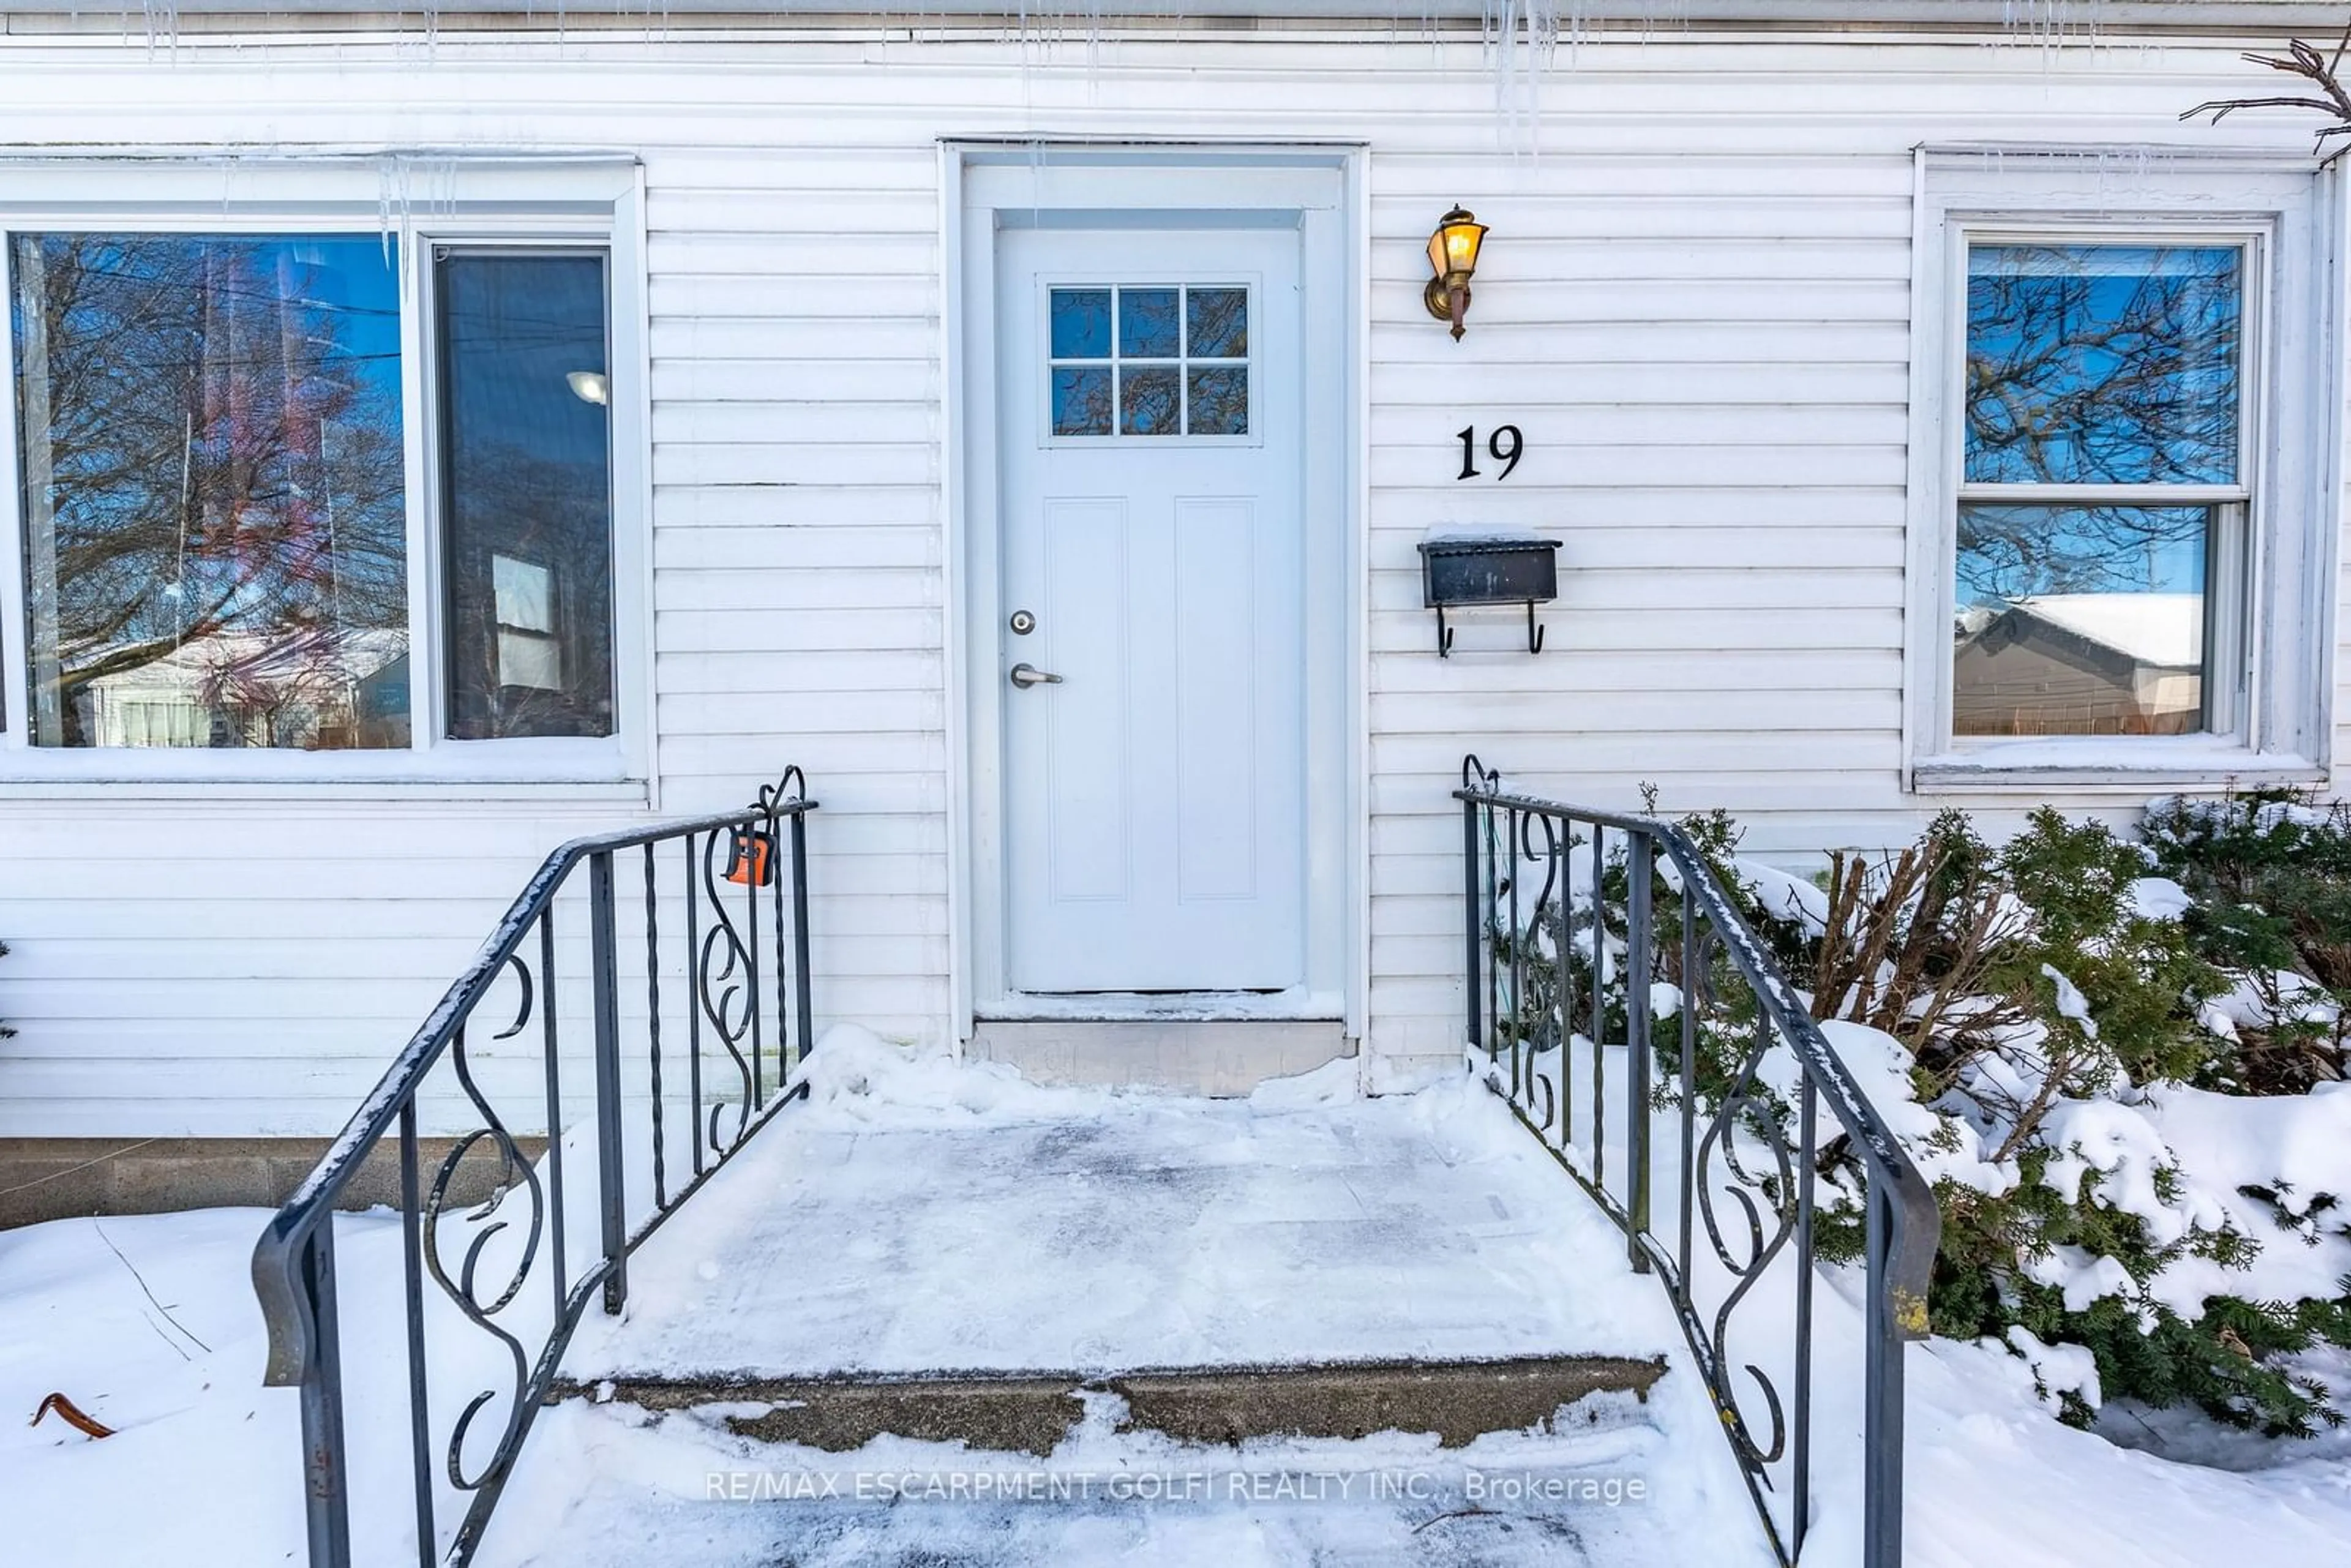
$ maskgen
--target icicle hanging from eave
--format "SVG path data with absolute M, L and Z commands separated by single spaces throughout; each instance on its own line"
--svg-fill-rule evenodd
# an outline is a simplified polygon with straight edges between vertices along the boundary
M 2339 34 L 2345 12 L 2339 0 L 1545 0 L 1548 10 L 1569 14 L 1569 30 L 1604 26 L 1626 31 L 1708 25 L 1907 27 L 1977 32 L 2033 44 L 2088 41 L 2101 29 L 2158 28 L 2174 32 L 2241 33 L 2270 39 L 2294 31 Z M 1397 25 L 1416 13 L 1426 22 L 1476 23 L 1494 11 L 1499 0 L 1091 0 L 1077 10 L 1109 20 L 1235 16 L 1357 21 L 1377 26 Z M 651 26 L 665 26 L 680 15 L 905 17 L 908 9 L 852 0 L 431 0 L 416 9 L 422 16 L 504 15 L 562 24 L 568 13 L 641 17 Z M 140 26 L 165 46 L 182 15 L 214 16 L 340 16 L 379 17 L 403 10 L 392 0 L 141 0 Z M 1021 0 L 917 0 L 916 17 L 1012 20 L 1025 9 Z M 84 0 L 0 0 L 0 15 L 68 16 L 85 13 Z

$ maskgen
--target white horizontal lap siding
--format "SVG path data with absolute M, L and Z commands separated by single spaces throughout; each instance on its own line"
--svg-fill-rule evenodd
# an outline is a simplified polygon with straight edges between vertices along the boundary
M 942 291 L 936 153 L 924 137 L 884 137 L 883 145 L 816 148 L 769 126 L 745 146 L 646 150 L 652 352 L 659 764 L 665 789 L 717 798 L 789 762 L 802 766 L 823 803 L 810 836 L 829 852 L 810 865 L 818 1006 L 823 1018 L 852 1018 L 891 1036 L 942 1040 L 948 1009 L 945 610 L 938 308 Z
M 1964 65 L 1908 87 L 1900 108 L 1834 72 L 1777 81 L 1810 123 L 1729 111 L 1711 84 L 1686 83 L 1689 117 L 1636 117 L 1587 138 L 1607 89 L 1570 83 L 1561 156 L 1498 178 L 1453 153 L 1383 156 L 1375 164 L 1373 463 L 1373 1014 L 1375 1043 L 1412 1053 L 1452 1051 L 1460 1034 L 1459 817 L 1449 800 L 1463 740 L 1521 787 L 1602 806 L 1632 807 L 1650 783 L 1668 813 L 1729 806 L 1757 853 L 1788 855 L 1902 840 L 1938 804 L 1900 790 L 1912 145 L 1937 139 L 2123 141 L 2174 138 L 2169 118 L 2200 97 L 2148 56 L 2144 78 L 2117 84 L 2055 62 L 2037 102 Z M 1454 659 L 1431 659 L 1415 543 L 1436 519 L 1528 524 L 1562 538 L 1560 600 L 1545 608 L 1546 652 L 1528 658 L 1516 615 L 1462 616 Z M 1453 198 L 1494 226 L 1464 343 L 1453 346 L 1416 308 L 1415 245 Z M 1458 481 L 1459 427 L 1526 429 L 1530 453 L 1509 482 Z M 2025 802 L 1978 803 L 1997 831 Z M 1703 151 L 1687 144 L 1698 122 L 1726 132 Z M 2122 188 L 2087 164 L 2084 189 Z M 2061 804 L 2111 811 L 2114 802 L 2087 796 Z M 1635 150 L 1654 131 L 1667 157 Z
M 1468 749 L 1521 786 L 1612 808 L 1635 805 L 1646 781 L 1670 811 L 1727 804 L 1761 826 L 1777 813 L 1839 814 L 1838 837 L 1903 830 L 1854 820 L 1909 813 L 1899 789 L 1911 172 L 1907 145 L 1881 126 L 1826 157 L 1760 127 L 1702 155 L 1556 157 L 1490 175 L 1473 156 L 1397 152 L 1374 164 L 1372 500 L 1373 1028 L 1374 1046 L 1412 1055 L 1452 1051 L 1460 1040 L 1461 905 L 1459 810 L 1448 798 Z M 1458 615 L 1454 656 L 1435 660 L 1416 546 L 1432 521 L 1521 524 L 1562 538 L 1559 599 L 1541 611 L 1545 651 L 1526 654 L 1522 617 L 1508 612 Z M 1411 258 L 1449 192 L 1493 227 L 1466 338 L 1457 346 L 1418 309 Z M 1522 430 L 1527 452 L 1506 481 L 1482 444 L 1504 422 Z M 1479 430 L 1481 478 L 1458 481 L 1462 426 Z
M 1666 36 L 1561 50 L 1527 113 L 1505 116 L 1488 55 L 1404 26 L 1357 37 L 962 36 L 569 37 L 559 46 L 443 34 L 432 47 L 366 37 L 182 41 L 178 49 L 0 39 L 0 143 L 619 149 L 643 161 L 650 366 L 654 764 L 664 812 L 725 807 L 795 762 L 825 804 L 810 823 L 819 1014 L 935 1040 L 949 1029 L 949 767 L 938 139 L 1200 136 L 1366 143 L 1370 230 L 1366 657 L 1372 1046 L 1400 1054 L 1449 1054 L 1459 1038 L 1459 822 L 1448 796 L 1466 749 L 1532 788 L 1623 807 L 1651 781 L 1669 811 L 1730 807 L 1766 854 L 1904 838 L 1937 804 L 1900 791 L 1911 148 L 1924 140 L 2307 146 L 2301 123 L 2245 116 L 2216 132 L 2175 121 L 2189 103 L 2258 88 L 2228 43 L 1988 47 L 1980 40 Z M 543 852 L 568 834 L 632 817 L 622 805 L 483 803 L 70 806 L 0 796 L 0 1011 L 23 1031 L 0 1048 L 0 1134 L 329 1132 L 440 992 Z M 1525 523 L 1565 540 L 1543 654 L 1528 658 L 1511 615 L 1462 615 L 1456 656 L 1437 661 L 1414 544 L 1441 520 Z M 1493 226 L 1465 340 L 1456 345 L 1419 306 L 1428 226 L 1456 199 Z M 1457 429 L 1521 427 L 1527 452 L 1509 482 L 1458 482 Z M 488 1049 L 485 1072 L 529 1103 L 531 1058 Z M 624 1006 L 642 1019 L 643 960 L 623 939 Z
M 0 935 L 13 949 L 0 963 L 0 1014 L 19 1031 L 0 1046 L 0 1136 L 316 1134 L 336 1129 L 474 953 L 548 850 L 610 819 L 611 807 L 557 813 L 492 811 L 461 801 L 443 807 L 149 801 L 132 805 L 14 800 L 0 807 Z

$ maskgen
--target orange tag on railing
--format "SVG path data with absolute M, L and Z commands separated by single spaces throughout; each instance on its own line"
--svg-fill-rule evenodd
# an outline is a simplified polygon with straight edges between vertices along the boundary
M 762 830 L 738 828 L 730 831 L 729 860 L 724 876 L 728 882 L 739 884 L 763 887 L 770 884 L 773 874 L 773 838 Z

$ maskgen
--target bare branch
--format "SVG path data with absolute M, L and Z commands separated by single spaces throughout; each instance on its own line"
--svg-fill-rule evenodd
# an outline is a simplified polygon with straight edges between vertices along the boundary
M 2351 24 L 2347 26 L 2331 57 L 2305 41 L 2289 40 L 2285 57 L 2248 53 L 2240 57 L 2249 63 L 2303 78 L 2317 87 L 2326 96 L 2281 96 L 2205 101 L 2181 114 L 2183 121 L 2209 113 L 2214 125 L 2236 110 L 2268 107 L 2311 109 L 2331 116 L 2335 121 L 2314 133 L 2322 147 L 2328 137 L 2351 135 L 2351 89 L 2346 89 L 2339 74 L 2351 46 Z
M 2237 110 L 2263 107 L 2290 107 L 2315 109 L 2334 113 L 2334 106 L 2324 99 L 2307 97 L 2275 97 L 2266 98 L 2208 101 L 2183 112 L 2180 118 L 2185 120 L 2208 112 L 2212 113 L 2215 124 L 2227 114 Z

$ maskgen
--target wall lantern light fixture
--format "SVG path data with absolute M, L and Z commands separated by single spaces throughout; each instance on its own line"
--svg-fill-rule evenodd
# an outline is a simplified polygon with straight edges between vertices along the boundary
M 1427 252 L 1434 276 L 1425 289 L 1424 300 L 1432 316 L 1450 323 L 1452 337 L 1458 341 L 1465 333 L 1464 320 L 1471 298 L 1469 287 L 1487 227 L 1477 223 L 1472 213 L 1458 205 L 1445 214 L 1428 242 Z

